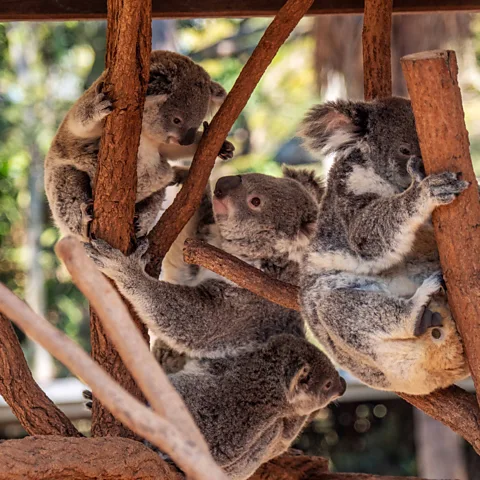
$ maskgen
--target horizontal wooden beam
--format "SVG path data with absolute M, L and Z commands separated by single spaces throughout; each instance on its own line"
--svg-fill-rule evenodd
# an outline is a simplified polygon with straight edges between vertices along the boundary
M 221 17 L 235 18 L 273 16 L 284 4 L 286 0 L 238 0 L 233 2 L 229 0 L 153 0 L 153 17 L 158 18 L 206 18 Z M 79 19 L 106 19 L 106 0 L 1 0 L 0 5 L 0 21 L 34 20 L 53 21 Z M 480 10 L 480 0 L 394 0 L 393 7 L 394 12 L 465 11 L 473 11 Z M 324 14 L 355 13 L 363 13 L 364 0 L 316 0 L 308 13 L 312 15 Z

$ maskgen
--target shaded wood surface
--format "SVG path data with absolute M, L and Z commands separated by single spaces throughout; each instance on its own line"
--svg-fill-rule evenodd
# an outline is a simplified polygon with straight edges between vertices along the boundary
M 187 179 L 171 206 L 166 210 L 155 227 L 149 235 L 150 245 L 149 252 L 153 258 L 147 267 L 147 272 L 155 278 L 159 275 L 163 258 L 173 243 L 199 206 L 212 169 L 221 147 L 233 124 L 245 106 L 253 91 L 267 68 L 284 42 L 312 4 L 314 0 L 288 0 L 275 17 L 266 30 L 260 41 L 240 73 L 235 83 L 221 107 L 214 117 L 208 130 L 203 136 L 200 142 L 191 165 Z
M 455 52 L 446 50 L 419 53 L 403 57 L 402 64 L 414 111 L 422 156 L 427 174 L 446 171 L 461 172 L 464 179 L 471 182 L 471 186 L 452 203 L 435 209 L 432 216 L 443 274 L 447 286 L 448 302 L 464 343 L 465 349 L 478 398 L 480 398 L 480 206 L 477 182 L 470 157 L 468 133 L 466 129 L 461 95 L 457 78 L 458 69 Z
M 35 381 L 26 361 L 19 341 L 11 323 L 4 315 L 0 314 L 0 394 L 3 398 L 28 434 L 33 435 L 61 435 L 71 437 L 78 437 L 82 436 L 67 417 L 47 396 Z
M 393 0 L 365 0 L 365 5 L 362 36 L 363 52 L 364 86 L 364 94 L 365 100 L 371 100 L 377 98 L 385 98 L 392 95 L 391 52 L 392 20 L 392 12 Z
M 185 243 L 184 252 L 184 259 L 188 264 L 195 259 L 195 263 L 216 273 L 246 289 L 270 301 L 285 306 L 286 302 L 294 310 L 301 311 L 297 298 L 298 287 L 289 284 L 284 291 L 279 287 L 278 282 L 259 270 L 233 256 L 210 245 L 190 239 Z M 426 396 L 415 396 L 398 393 L 398 395 L 427 414 L 448 426 L 472 445 L 480 455 L 480 430 L 479 426 L 480 412 L 475 396 L 456 386 L 438 391 Z M 268 287 L 271 282 L 272 288 Z M 250 282 L 251 278 L 256 280 Z
M 134 236 L 134 217 L 137 182 L 137 154 L 141 129 L 144 100 L 149 77 L 151 42 L 151 0 L 108 0 L 108 13 L 106 66 L 108 70 L 105 80 L 105 91 L 114 102 L 113 112 L 107 117 L 101 140 L 95 184 L 94 199 L 94 220 L 92 224 L 92 232 L 95 237 L 103 239 L 124 253 L 129 253 L 133 246 Z M 96 314 L 92 310 L 90 324 L 92 357 L 125 388 L 139 399 L 143 399 L 142 395 L 105 332 Z M 94 398 L 92 410 L 92 434 L 98 436 L 110 435 L 115 436 L 135 437 L 121 424 Z M 147 332 L 142 322 L 137 319 L 137 326 L 148 340 Z
M 239 0 L 235 2 L 230 2 L 226 0 L 177 0 L 170 2 L 159 0 L 153 0 L 153 18 L 195 18 L 222 17 L 239 18 L 255 16 L 274 16 L 285 2 L 284 0 Z M 106 0 L 99 0 L 87 2 L 81 2 L 77 0 L 64 0 L 60 1 L 52 0 L 1 0 L 0 5 L 0 20 L 54 20 L 79 19 L 99 19 L 106 18 Z M 457 11 L 471 11 L 480 10 L 480 0 L 394 0 L 394 12 Z M 363 0 L 316 0 L 308 13 L 312 15 L 343 13 L 363 13 L 364 5 Z

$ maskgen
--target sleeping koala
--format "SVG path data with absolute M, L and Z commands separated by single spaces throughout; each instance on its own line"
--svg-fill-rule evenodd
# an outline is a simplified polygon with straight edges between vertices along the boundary
M 218 180 L 212 201 L 207 194 L 197 214 L 186 227 L 164 261 L 163 281 L 156 280 L 145 273 L 145 260 L 143 254 L 149 245 L 143 240 L 135 253 L 127 257 L 101 240 L 94 240 L 85 248 L 104 274 L 114 280 L 122 295 L 131 303 L 146 326 L 175 351 L 199 358 L 215 358 L 265 342 L 270 336 L 282 332 L 304 337 L 304 324 L 299 313 L 274 304 L 211 273 L 184 263 L 181 248 L 185 236 L 191 235 L 206 240 L 257 267 L 277 279 L 298 285 L 299 261 L 315 229 L 319 201 L 324 187 L 311 172 L 286 169 L 282 179 L 256 173 L 224 177 Z M 223 327 L 227 317 L 229 326 L 228 331 Z
M 339 101 L 313 107 L 304 121 L 301 134 L 312 152 L 334 153 L 335 157 L 319 213 L 317 232 L 309 247 L 302 266 L 301 300 L 304 317 L 311 330 L 332 358 L 367 384 L 378 389 L 399 391 L 411 394 L 426 394 L 465 378 L 469 373 L 461 341 L 445 298 L 441 293 L 442 279 L 437 248 L 430 219 L 432 212 L 436 207 L 450 203 L 469 186 L 457 173 L 447 172 L 425 176 L 410 101 L 399 98 L 391 98 L 368 103 Z
M 210 78 L 205 70 L 185 56 L 173 52 L 155 51 L 151 54 L 150 76 L 144 108 L 137 166 L 136 233 L 138 237 L 144 236 L 155 225 L 165 194 L 165 188 L 175 177 L 168 160 L 192 157 L 202 134 L 198 130 L 205 118 L 217 110 L 226 96 L 225 90 Z M 104 90 L 105 71 L 71 108 L 59 128 L 45 159 L 45 189 L 54 220 L 63 234 L 72 234 L 84 241 L 89 241 L 89 225 L 92 219 L 92 189 L 97 166 L 98 149 L 105 119 L 112 111 L 115 103 Z M 225 142 L 219 155 L 223 158 L 231 158 L 234 148 L 230 142 Z

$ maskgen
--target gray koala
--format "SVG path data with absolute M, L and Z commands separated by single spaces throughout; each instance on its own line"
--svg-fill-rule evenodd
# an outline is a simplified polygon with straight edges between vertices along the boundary
M 442 279 L 437 248 L 431 222 L 431 213 L 436 207 L 450 203 L 469 186 L 457 173 L 447 172 L 425 176 L 410 101 L 399 98 L 390 98 L 372 103 L 340 101 L 314 107 L 306 116 L 301 131 L 307 145 L 313 152 L 334 153 L 335 157 L 319 213 L 317 231 L 305 257 L 302 269 L 301 300 L 305 320 L 313 333 L 332 358 L 367 384 L 379 389 L 392 390 L 413 394 L 426 394 L 449 385 L 469 375 L 462 344 L 442 290 Z
M 225 89 L 212 80 L 204 69 L 183 55 L 166 51 L 154 51 L 151 55 L 150 75 L 144 109 L 137 167 L 136 232 L 139 237 L 144 236 L 155 225 L 165 194 L 165 187 L 174 180 L 175 173 L 167 161 L 192 157 L 202 134 L 197 131 L 205 118 L 217 110 L 226 96 Z M 106 118 L 114 108 L 115 102 L 104 90 L 105 71 L 71 108 L 59 128 L 45 160 L 45 189 L 54 220 L 63 234 L 73 234 L 85 241 L 89 236 L 89 225 L 92 219 L 92 188 L 97 165 L 97 159 L 100 139 Z M 231 158 L 234 148 L 230 142 L 225 142 L 219 154 L 222 158 Z
M 185 237 L 191 235 L 222 247 L 277 278 L 298 284 L 298 260 L 314 231 L 319 201 L 324 187 L 311 172 L 286 169 L 282 179 L 256 174 L 222 177 L 215 185 L 213 200 L 207 192 L 200 207 L 164 260 L 162 276 L 168 281 L 152 279 L 145 272 L 147 241 L 141 240 L 135 252 L 127 257 L 101 240 L 93 240 L 85 249 L 103 272 L 114 280 L 122 294 L 129 300 L 149 329 L 176 351 L 188 354 L 192 358 L 183 370 L 169 377 L 181 394 L 205 437 L 216 460 L 234 480 L 247 478 L 263 463 L 285 451 L 314 413 L 345 391 L 345 381 L 339 377 L 329 359 L 305 339 L 304 324 L 298 313 L 273 304 L 202 269 L 184 264 L 180 247 Z

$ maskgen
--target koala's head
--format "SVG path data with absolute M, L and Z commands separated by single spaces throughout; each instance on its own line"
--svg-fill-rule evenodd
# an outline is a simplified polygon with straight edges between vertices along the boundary
M 216 112 L 226 97 L 226 92 L 221 85 L 213 81 L 204 69 L 187 57 L 173 52 L 165 51 L 154 51 L 151 55 L 150 76 L 144 108 L 142 133 L 156 143 L 178 143 L 182 145 L 188 145 L 194 142 L 196 133 L 200 126 L 207 116 Z
M 304 138 L 306 147 L 313 152 L 318 152 L 323 154 L 334 153 L 348 153 L 352 147 L 359 149 L 365 162 L 364 167 L 372 167 L 383 178 L 400 189 L 404 189 L 409 186 L 411 179 L 406 168 L 408 160 L 412 155 L 421 156 L 413 112 L 409 100 L 395 97 L 385 99 L 366 102 L 338 101 L 330 102 L 316 106 L 308 113 L 302 124 L 299 134 Z
M 297 415 L 308 415 L 324 407 L 344 394 L 346 389 L 346 382 L 338 373 L 329 358 L 316 347 L 303 338 L 290 335 L 277 335 L 270 340 L 264 348 L 263 355 L 267 358 L 275 359 L 277 363 L 276 369 L 280 368 L 282 373 L 281 386 L 284 390 L 289 409 Z
M 323 193 L 323 185 L 312 171 L 285 169 L 283 177 L 279 178 L 257 173 L 222 177 L 217 182 L 214 190 L 213 205 L 214 216 L 222 238 L 222 247 L 230 253 L 249 259 L 268 259 L 279 255 L 288 254 L 291 259 L 304 249 L 309 242 L 315 230 L 319 201 Z

